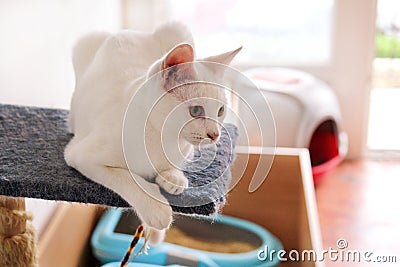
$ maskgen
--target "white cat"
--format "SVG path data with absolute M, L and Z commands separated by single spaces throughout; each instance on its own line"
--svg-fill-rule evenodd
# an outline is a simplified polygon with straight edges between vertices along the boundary
M 80 39 L 73 52 L 73 62 L 76 79 L 76 87 L 72 100 L 69 121 L 69 127 L 74 136 L 65 149 L 65 159 L 68 165 L 76 169 L 92 180 L 114 191 L 124 198 L 134 209 L 144 224 L 151 228 L 150 242 L 156 244 L 162 241 L 165 229 L 169 227 L 172 221 L 172 211 L 165 198 L 160 194 L 159 187 L 171 194 L 180 194 L 188 185 L 187 179 L 175 164 L 179 166 L 186 157 L 190 156 L 193 146 L 215 142 L 220 134 L 220 123 L 224 120 L 226 98 L 223 89 L 206 83 L 190 83 L 175 87 L 183 82 L 195 80 L 199 78 L 203 80 L 216 80 L 222 73 L 209 68 L 203 64 L 181 64 L 195 61 L 192 35 L 184 25 L 175 22 L 166 24 L 160 27 L 153 33 L 144 33 L 127 30 L 116 34 L 102 33 L 95 33 Z M 127 141 L 123 147 L 122 132 L 125 113 L 132 98 L 143 84 L 149 81 L 157 72 L 161 76 L 143 93 L 145 97 L 139 101 L 136 107 L 140 112 L 134 114 L 134 122 L 130 121 L 137 130 L 124 137 Z M 228 65 L 241 48 L 234 51 L 200 60 L 209 61 Z M 124 147 L 130 155 L 128 166 L 124 156 Z M 159 95 L 164 95 L 161 101 L 154 106 L 154 101 Z M 157 182 L 150 183 L 144 180 Z

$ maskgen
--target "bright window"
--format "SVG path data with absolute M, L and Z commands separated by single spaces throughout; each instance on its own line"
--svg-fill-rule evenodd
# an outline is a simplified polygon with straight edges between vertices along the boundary
M 398 122 L 398 117 L 400 113 L 400 108 L 399 104 L 400 98 L 400 4 L 398 0 L 378 0 L 378 10 L 376 28 L 376 56 L 373 66 L 373 87 L 370 98 L 370 111 L 367 147 L 371 150 L 386 151 L 400 151 L 400 126 Z
M 278 65 L 323 64 L 330 60 L 333 10 L 334 0 L 279 0 L 175 0 L 170 2 L 169 17 L 187 23 L 191 28 L 196 39 L 197 50 L 200 56 L 214 54 L 243 45 L 244 49 L 241 53 L 239 59 L 242 63 Z

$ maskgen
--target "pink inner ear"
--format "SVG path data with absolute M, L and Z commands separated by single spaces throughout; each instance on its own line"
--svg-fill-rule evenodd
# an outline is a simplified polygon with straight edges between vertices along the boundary
M 189 62 L 193 62 L 194 58 L 193 49 L 189 44 L 181 44 L 172 50 L 167 56 L 165 60 L 165 65 L 164 63 L 165 68 L 167 68 L 175 65 Z

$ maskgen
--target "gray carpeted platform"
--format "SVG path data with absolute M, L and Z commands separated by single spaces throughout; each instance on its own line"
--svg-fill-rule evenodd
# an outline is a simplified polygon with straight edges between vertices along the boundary
M 118 195 L 110 190 L 84 177 L 80 173 L 66 165 L 63 156 L 64 148 L 72 136 L 67 130 L 66 120 L 68 111 L 64 110 L 28 107 L 9 105 L 0 105 L 0 195 L 45 199 L 98 204 L 117 207 L 128 207 L 127 203 Z M 197 203 L 199 198 L 204 199 L 204 205 L 190 207 L 172 206 L 173 210 L 180 213 L 210 215 L 218 211 L 221 205 L 225 204 L 225 196 L 231 177 L 229 167 L 233 160 L 233 147 L 237 137 L 237 131 L 235 126 L 227 124 L 217 145 L 217 152 L 211 164 L 201 171 L 196 172 L 197 165 L 186 165 L 187 173 L 190 187 L 178 196 L 173 196 L 163 192 L 168 199 L 174 199 L 174 203 Z M 210 148 L 206 148 L 201 151 L 203 158 L 214 156 L 214 152 Z M 200 189 L 195 188 L 205 184 L 209 185 Z M 201 165 L 203 161 L 199 160 L 195 164 Z M 198 150 L 195 157 L 199 157 L 200 153 Z

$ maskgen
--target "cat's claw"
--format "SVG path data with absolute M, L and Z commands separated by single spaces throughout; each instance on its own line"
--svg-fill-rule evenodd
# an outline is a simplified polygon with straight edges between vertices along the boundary
M 171 194 L 176 195 L 181 194 L 188 186 L 188 181 L 187 179 L 181 171 L 173 170 L 169 170 L 162 172 L 158 175 L 156 179 L 156 183 L 167 192 Z

